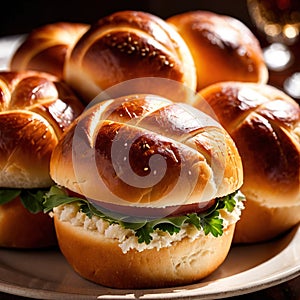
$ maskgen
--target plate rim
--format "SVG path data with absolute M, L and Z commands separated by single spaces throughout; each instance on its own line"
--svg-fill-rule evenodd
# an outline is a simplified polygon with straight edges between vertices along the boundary
M 97 294 L 96 285 L 94 294 L 59 291 L 55 291 L 46 289 L 31 288 L 8 282 L 0 278 L 0 292 L 31 298 L 55 300 L 63 299 L 67 300 L 86 299 L 98 299 L 102 300 L 117 299 L 146 299 L 150 300 L 165 299 L 200 299 L 221 299 L 248 294 L 262 290 L 285 282 L 293 279 L 300 275 L 300 255 L 295 261 L 295 265 L 288 267 L 281 272 L 274 272 L 273 275 L 269 274 L 265 278 L 250 282 L 239 288 L 231 287 L 227 286 L 224 290 L 215 292 L 207 292 L 201 293 L 203 286 L 199 287 L 197 283 L 191 285 L 172 287 L 174 288 L 132 290 L 107 288 L 107 294 Z M 255 273 L 256 269 L 264 267 L 272 262 L 270 260 L 280 260 L 281 256 L 284 255 L 283 251 L 289 251 L 289 247 L 300 241 L 300 225 L 297 225 L 281 238 L 292 236 L 289 244 L 275 256 L 254 267 L 232 275 L 231 276 L 205 282 L 205 286 L 216 283 L 220 281 L 232 280 L 240 276 L 247 276 L 247 273 Z M 146 291 L 154 291 L 150 293 Z

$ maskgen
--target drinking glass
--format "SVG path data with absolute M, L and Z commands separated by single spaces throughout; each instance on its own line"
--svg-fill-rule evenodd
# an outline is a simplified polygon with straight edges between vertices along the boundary
M 281 88 L 300 103 L 300 0 L 247 0 L 247 5 L 249 14 L 260 38 L 265 44 L 263 49 L 264 53 L 265 61 L 270 71 L 270 81 L 276 86 Z

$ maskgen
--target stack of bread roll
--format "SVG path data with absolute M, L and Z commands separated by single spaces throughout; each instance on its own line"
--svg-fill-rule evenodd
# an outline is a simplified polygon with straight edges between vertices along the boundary
M 292 99 L 277 89 L 268 85 L 268 72 L 258 40 L 244 24 L 235 18 L 201 10 L 176 15 L 164 20 L 152 14 L 138 11 L 120 11 L 99 19 L 96 23 L 91 25 L 67 23 L 50 24 L 33 31 L 16 52 L 11 61 L 11 68 L 17 72 L 27 69 L 49 72 L 57 76 L 69 86 L 82 100 L 85 105 L 89 105 L 101 93 L 117 85 L 137 79 L 160 78 L 176 82 L 192 92 L 192 100 L 186 100 L 179 91 L 172 89 L 171 99 L 177 98 L 177 102 L 188 102 L 197 109 L 203 110 L 216 119 L 229 134 L 237 147 L 243 163 L 244 178 L 241 190 L 246 197 L 245 210 L 236 226 L 234 241 L 238 243 L 266 241 L 278 236 L 296 225 L 300 220 L 299 176 L 300 162 L 300 114 L 299 105 Z M 147 86 L 138 80 L 132 91 L 148 93 Z M 155 87 L 151 89 L 158 94 L 167 87 L 155 80 Z M 68 148 L 71 144 L 71 140 L 62 140 L 63 146 Z M 145 109 L 141 103 L 140 112 Z

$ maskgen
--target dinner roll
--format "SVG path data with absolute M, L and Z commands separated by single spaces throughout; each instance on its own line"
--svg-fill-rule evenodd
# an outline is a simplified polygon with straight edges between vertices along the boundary
M 31 70 L 41 71 L 50 73 L 62 79 L 63 77 L 64 64 L 69 55 L 71 50 L 77 41 L 89 27 L 89 25 L 81 23 L 61 22 L 56 22 L 58 23 L 47 24 L 38 28 L 35 28 L 24 40 L 13 55 L 10 64 L 10 68 L 12 71 Z
M 83 109 L 83 105 L 67 85 L 48 73 L 43 73 L 35 71 L 27 71 L 11 72 L 1 71 L 0 76 L 0 135 L 1 139 L 0 148 L 0 190 L 1 194 L 0 205 L 0 246 L 24 248 L 32 248 L 52 245 L 56 239 L 52 220 L 48 215 L 41 213 L 33 214 L 24 208 L 21 198 L 25 201 L 22 195 L 26 192 L 27 200 L 31 192 L 35 194 L 38 189 L 43 190 L 54 184 L 49 174 L 50 157 L 61 136 Z M 8 201 L 9 193 L 19 192 Z
M 177 81 L 184 84 L 193 91 L 196 87 L 196 76 L 194 63 L 190 51 L 181 36 L 168 24 L 160 18 L 149 13 L 134 11 L 120 11 L 102 18 L 91 27 L 79 40 L 71 52 L 70 59 L 66 61 L 65 78 L 68 84 L 74 88 L 88 103 L 102 91 L 121 82 L 135 78 L 152 77 L 159 77 L 166 78 Z
M 254 83 L 234 82 L 224 82 L 212 85 L 200 91 L 199 101 L 195 103 L 195 107 L 201 107 L 203 99 L 212 107 L 220 122 L 232 137 L 236 144 L 242 159 L 244 172 L 244 182 L 241 188 L 247 199 L 246 206 L 241 219 L 237 225 L 234 242 L 256 242 L 270 239 L 284 232 L 300 221 L 300 109 L 298 104 L 291 98 L 283 92 L 276 88 L 268 85 Z
M 236 81 L 266 83 L 268 79 L 268 72 L 264 61 L 261 47 L 258 40 L 245 24 L 233 17 L 217 14 L 213 12 L 197 10 L 183 13 L 172 16 L 166 20 L 170 24 L 174 27 L 183 38 L 188 46 L 192 54 L 195 63 L 197 75 L 197 91 L 211 84 L 222 81 Z

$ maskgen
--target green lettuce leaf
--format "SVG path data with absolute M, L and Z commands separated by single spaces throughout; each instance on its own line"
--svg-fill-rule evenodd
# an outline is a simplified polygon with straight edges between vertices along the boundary
M 22 190 L 20 196 L 21 201 L 25 208 L 27 208 L 30 212 L 35 214 L 43 211 L 43 202 L 46 191 L 42 190 Z
M 22 190 L 16 189 L 0 189 L 0 205 L 7 203 L 12 200 L 16 198 L 16 197 L 20 195 L 21 191 Z
M 74 202 L 78 204 L 80 211 L 84 212 L 90 218 L 94 215 L 102 218 L 112 224 L 118 224 L 127 229 L 130 229 L 134 231 L 139 243 L 144 243 L 148 244 L 151 242 L 152 238 L 151 234 L 157 229 L 170 233 L 171 235 L 180 231 L 181 226 L 185 223 L 192 224 L 199 230 L 203 230 L 206 235 L 210 233 L 216 237 L 223 235 L 223 222 L 219 212 L 220 209 L 225 209 L 232 213 L 237 201 L 243 201 L 244 197 L 235 197 L 237 192 L 222 198 L 218 198 L 215 205 L 207 211 L 203 213 L 190 213 L 183 216 L 165 217 L 165 218 L 150 220 L 137 220 L 137 222 L 129 222 L 127 216 L 119 214 L 112 216 L 103 209 L 96 207 L 87 200 L 76 197 L 70 197 L 64 188 L 57 186 L 53 186 L 48 193 L 44 194 L 44 200 L 43 204 L 45 213 L 60 205 Z
M 2 189 L 4 188 L 0 189 L 0 205 L 7 203 L 12 200 L 19 196 L 22 203 L 25 208 L 32 213 L 35 214 L 44 210 L 43 202 L 44 200 L 45 193 L 49 192 L 49 189 Z

